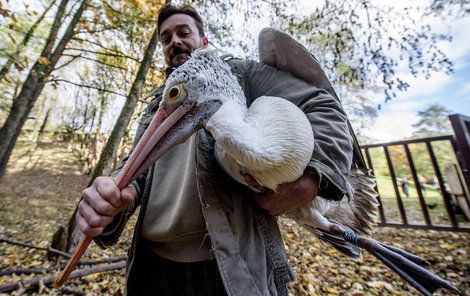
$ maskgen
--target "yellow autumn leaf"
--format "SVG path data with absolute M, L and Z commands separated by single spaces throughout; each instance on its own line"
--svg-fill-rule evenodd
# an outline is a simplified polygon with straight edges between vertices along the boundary
M 337 289 L 333 287 L 326 287 L 326 292 L 328 292 L 330 294 L 337 294 L 339 293 Z
M 6 278 L 0 278 L 0 285 L 4 285 L 9 283 L 8 279 Z
M 337 252 L 337 250 L 332 248 L 331 248 L 326 251 L 326 252 L 331 255 L 332 254 L 336 254 Z
M 312 295 L 316 294 L 316 292 L 314 286 L 310 283 L 309 282 L 307 286 L 309 294 Z
M 444 244 L 440 244 L 439 247 L 443 249 L 450 250 L 456 249 L 458 246 L 458 244 L 456 243 L 442 243 Z
M 391 284 L 384 281 L 371 281 L 366 283 L 369 287 L 383 289 L 385 288 L 386 289 L 389 291 L 393 291 L 394 289 L 392 285 Z
M 49 59 L 45 57 L 40 57 L 38 60 L 39 63 L 46 66 L 50 66 L 50 64 L 51 64 Z

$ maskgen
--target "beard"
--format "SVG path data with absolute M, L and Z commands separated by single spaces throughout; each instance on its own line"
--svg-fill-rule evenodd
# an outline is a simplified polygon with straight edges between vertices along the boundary
M 172 67 L 177 67 L 181 65 L 188 59 L 191 54 L 192 51 L 190 49 L 183 45 L 179 46 L 174 46 L 170 49 L 168 57 L 167 64 Z

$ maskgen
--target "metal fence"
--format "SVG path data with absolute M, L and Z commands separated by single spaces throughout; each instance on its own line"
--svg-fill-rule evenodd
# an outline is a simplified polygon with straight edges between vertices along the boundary
M 361 149 L 366 159 L 368 168 L 374 172 L 374 160 L 371 156 L 371 149 L 383 149 L 384 154 L 390 178 L 393 185 L 394 196 L 398 209 L 400 221 L 396 219 L 392 219 L 386 215 L 387 204 L 384 204 L 383 195 L 379 196 L 379 201 L 381 205 L 379 208 L 380 217 L 379 226 L 405 227 L 409 228 L 443 230 L 460 231 L 470 232 L 470 223 L 468 223 L 465 211 L 470 209 L 468 186 L 469 177 L 468 170 L 470 163 L 465 163 L 464 157 L 470 157 L 462 147 L 470 147 L 470 134 L 468 133 L 470 129 L 470 118 L 459 115 L 453 115 L 454 130 L 456 127 L 455 122 L 459 122 L 460 126 L 468 129 L 455 131 L 456 136 L 444 136 L 393 142 L 389 143 L 366 145 L 362 146 Z M 438 201 L 443 204 L 443 209 L 447 214 L 447 220 L 434 221 L 430 211 L 431 204 L 427 201 L 424 192 L 426 191 L 425 186 L 420 178 L 416 163 L 411 151 L 410 146 L 416 144 L 425 145 L 427 153 L 433 168 L 436 181 L 435 187 L 436 191 L 440 193 L 441 201 Z M 402 147 L 399 149 L 404 149 L 409 170 L 412 178 L 419 203 L 418 209 L 422 215 L 423 219 L 417 223 L 407 216 L 406 204 L 403 200 L 409 197 L 402 197 L 403 190 L 401 190 L 399 181 L 396 175 L 390 151 L 392 149 L 398 149 L 393 147 Z M 450 142 L 452 148 L 445 152 L 454 153 L 457 160 L 455 166 L 457 174 L 452 182 L 460 184 L 462 189 L 459 196 L 449 188 L 449 180 L 441 170 L 432 144 L 435 142 L 441 142 L 446 141 Z M 462 141 L 462 134 L 468 143 Z M 378 191 L 380 195 L 380 187 Z

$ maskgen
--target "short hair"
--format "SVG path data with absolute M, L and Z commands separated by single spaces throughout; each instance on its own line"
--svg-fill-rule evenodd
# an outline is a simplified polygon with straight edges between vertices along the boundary
M 162 6 L 159 12 L 157 19 L 158 34 L 160 34 L 160 29 L 161 25 L 164 21 L 170 17 L 175 14 L 184 14 L 188 15 L 194 19 L 197 28 L 201 37 L 205 37 L 204 28 L 204 24 L 202 19 L 198 12 L 191 5 L 187 4 L 180 6 L 176 6 L 172 4 L 166 4 Z

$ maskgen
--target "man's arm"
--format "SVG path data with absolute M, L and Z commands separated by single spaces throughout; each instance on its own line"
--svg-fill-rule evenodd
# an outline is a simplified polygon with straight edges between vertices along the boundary
M 233 66 L 237 67 L 242 76 L 241 82 L 250 105 L 257 98 L 264 95 L 282 97 L 292 102 L 305 112 L 311 124 L 315 139 L 315 146 L 313 154 L 307 169 L 308 172 L 293 184 L 284 184 L 280 186 L 281 191 L 283 186 L 288 187 L 295 185 L 301 188 L 305 187 L 304 182 L 310 183 L 306 186 L 319 187 L 316 193 L 327 199 L 340 200 L 345 196 L 351 198 L 353 191 L 346 178 L 352 163 L 352 139 L 349 133 L 346 115 L 339 101 L 325 91 L 294 77 L 288 73 L 279 71 L 269 66 L 253 62 L 239 61 L 235 60 Z M 287 194 L 290 190 L 285 190 L 285 195 L 276 194 L 277 202 L 282 203 L 284 197 L 288 200 L 283 207 L 293 209 L 306 203 L 315 197 L 314 190 L 298 190 L 306 194 L 295 195 L 291 193 Z M 278 214 L 283 212 L 271 208 L 267 211 Z M 264 209 L 263 203 L 259 203 Z M 262 196 L 257 196 L 262 200 Z
M 112 245 L 117 242 L 118 239 L 124 229 L 125 225 L 140 204 L 145 186 L 148 171 L 140 176 L 129 186 L 136 191 L 135 192 L 136 199 L 124 209 L 120 211 L 115 215 L 113 217 L 112 221 L 108 224 L 106 226 L 99 235 L 94 238 L 95 242 L 102 248 Z M 139 122 L 139 124 L 134 141 L 134 144 L 131 150 L 132 151 L 139 140 L 142 136 L 151 120 L 155 111 L 158 107 L 159 99 L 155 98 L 147 107 Z M 120 164 L 116 170 L 112 173 L 112 177 L 115 177 L 123 167 L 128 158 L 125 158 Z M 157 90 L 156 94 L 157 98 L 162 93 Z

